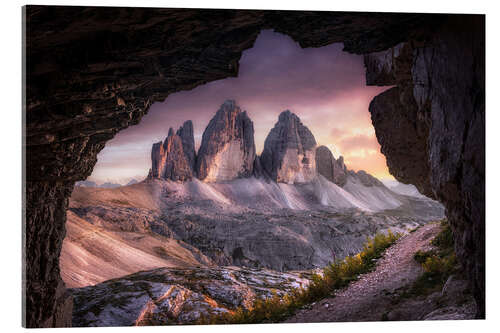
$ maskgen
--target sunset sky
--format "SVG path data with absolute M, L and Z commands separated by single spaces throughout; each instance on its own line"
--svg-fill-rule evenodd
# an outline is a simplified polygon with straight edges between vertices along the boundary
M 259 36 L 253 48 L 244 52 L 240 61 L 239 77 L 215 81 L 191 90 L 172 94 L 162 103 L 155 103 L 139 124 L 120 131 L 113 140 L 109 141 L 98 156 L 98 161 L 89 179 L 98 183 L 109 182 L 125 183 L 134 178 L 140 180 L 146 176 L 151 165 L 150 155 L 152 143 L 165 140 L 169 127 L 176 129 L 186 120 L 193 120 L 196 146 L 199 147 L 204 129 L 219 107 L 227 99 L 235 99 L 238 105 L 247 112 L 254 123 L 256 148 L 258 153 L 262 151 L 265 138 L 278 119 L 278 114 L 287 109 L 297 114 L 314 135 L 318 144 L 328 146 L 336 158 L 343 155 L 348 168 L 356 170 L 362 169 L 381 179 L 390 178 L 384 157 L 381 153 L 370 118 L 368 107 L 372 98 L 388 87 L 367 87 L 365 83 L 363 57 L 342 52 L 342 43 L 319 48 L 303 49 L 288 36 L 265 30 Z

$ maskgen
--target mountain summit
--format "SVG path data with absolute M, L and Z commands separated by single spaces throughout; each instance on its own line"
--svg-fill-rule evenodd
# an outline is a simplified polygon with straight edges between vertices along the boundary
M 331 152 L 328 147 L 324 146 L 319 146 L 316 150 L 316 165 L 318 173 L 320 174 L 330 181 L 333 182 L 341 187 L 345 185 L 347 178 L 347 174 L 348 172 L 343 160 L 343 156 L 341 156 L 336 160 Z
M 227 100 L 221 106 L 215 115 L 210 121 L 203 134 L 202 140 L 198 155 L 196 166 L 197 175 L 200 180 L 204 180 L 208 182 L 225 181 L 243 177 L 248 177 L 252 175 L 255 156 L 254 132 L 253 123 L 248 116 L 246 112 L 241 110 L 234 100 Z
M 264 149 L 261 156 L 261 162 L 264 169 L 274 181 L 288 183 L 302 183 L 312 181 L 316 174 L 315 149 L 316 145 L 316 141 L 312 133 L 307 127 L 303 125 L 298 116 L 288 110 L 286 110 L 279 115 L 278 121 L 265 140 Z
M 152 165 L 148 178 L 168 179 L 176 181 L 183 181 L 192 179 L 195 159 L 193 128 L 193 123 L 189 120 L 184 123 L 175 134 L 172 128 L 170 127 L 168 135 L 164 142 L 160 142 L 153 144 L 151 155 Z

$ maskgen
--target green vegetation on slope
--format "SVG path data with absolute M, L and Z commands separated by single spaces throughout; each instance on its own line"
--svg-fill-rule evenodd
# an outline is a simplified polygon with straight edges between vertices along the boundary
M 424 272 L 411 286 L 402 296 L 406 298 L 424 295 L 428 295 L 436 291 L 440 291 L 450 275 L 458 272 L 459 268 L 455 257 L 453 235 L 447 220 L 443 219 L 441 222 L 441 231 L 431 242 L 435 249 L 428 251 L 417 251 L 414 256 L 415 260 L 422 265 Z
M 327 297 L 331 296 L 334 291 L 347 286 L 350 282 L 358 279 L 360 274 L 366 273 L 372 270 L 376 264 L 376 259 L 380 258 L 385 250 L 395 242 L 400 236 L 389 231 L 387 234 L 379 233 L 367 241 L 362 251 L 356 255 L 347 257 L 342 261 L 332 263 L 323 269 L 323 275 L 317 274 L 313 275 L 312 280 L 308 287 L 295 289 L 289 293 L 282 296 L 276 294 L 272 297 L 267 299 L 257 299 L 251 308 L 247 309 L 241 306 L 237 310 L 209 317 L 201 317 L 199 324 L 239 324 L 250 323 L 279 322 L 291 315 L 297 310 L 307 305 Z

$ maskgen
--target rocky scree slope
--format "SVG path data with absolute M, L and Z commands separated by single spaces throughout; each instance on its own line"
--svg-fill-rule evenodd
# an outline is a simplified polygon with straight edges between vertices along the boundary
M 387 228 L 402 232 L 431 220 L 443 217 L 444 211 L 440 205 L 428 199 L 419 199 L 387 192 L 395 203 L 389 203 L 384 195 L 375 205 L 373 196 L 358 199 L 322 177 L 312 184 L 279 184 L 251 177 L 222 183 L 206 183 L 195 179 L 185 182 L 151 180 L 115 189 L 76 187 L 70 201 L 67 237 L 64 242 L 61 260 L 62 275 L 67 285 L 80 287 L 143 270 L 159 267 L 181 267 L 223 265 L 232 265 L 279 270 L 306 269 L 323 266 L 331 260 L 332 252 L 339 258 L 359 251 L 367 237 Z M 348 184 L 366 197 L 369 193 L 377 197 L 384 193 L 380 188 L 365 186 L 356 180 L 349 180 Z M 351 204 L 366 206 L 371 203 L 373 210 L 364 211 Z M 382 211 L 376 205 L 386 205 Z

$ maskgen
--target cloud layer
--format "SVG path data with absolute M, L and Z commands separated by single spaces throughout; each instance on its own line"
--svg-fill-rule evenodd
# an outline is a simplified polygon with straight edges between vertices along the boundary
M 262 150 L 265 138 L 277 120 L 279 113 L 287 109 L 297 114 L 305 125 L 310 128 L 319 144 L 327 145 L 336 156 L 343 155 L 349 168 L 357 170 L 363 169 L 381 178 L 389 176 L 384 157 L 381 153 L 371 123 L 368 107 L 370 100 L 386 88 L 365 86 L 364 70 L 362 57 L 342 52 L 342 44 L 335 44 L 320 48 L 303 49 L 287 36 L 270 31 L 262 31 L 253 48 L 244 52 L 240 61 L 240 71 L 238 77 L 211 82 L 190 91 L 184 91 L 170 95 L 165 102 L 154 104 L 139 125 L 131 127 L 119 133 L 98 156 L 98 162 L 90 179 L 98 182 L 111 181 L 124 182 L 134 177 L 145 177 L 151 165 L 150 152 L 152 143 L 164 140 L 170 127 L 177 128 L 186 120 L 191 119 L 194 125 L 196 143 L 199 147 L 203 130 L 225 99 L 235 99 L 242 109 L 246 110 L 254 123 L 257 152 Z

